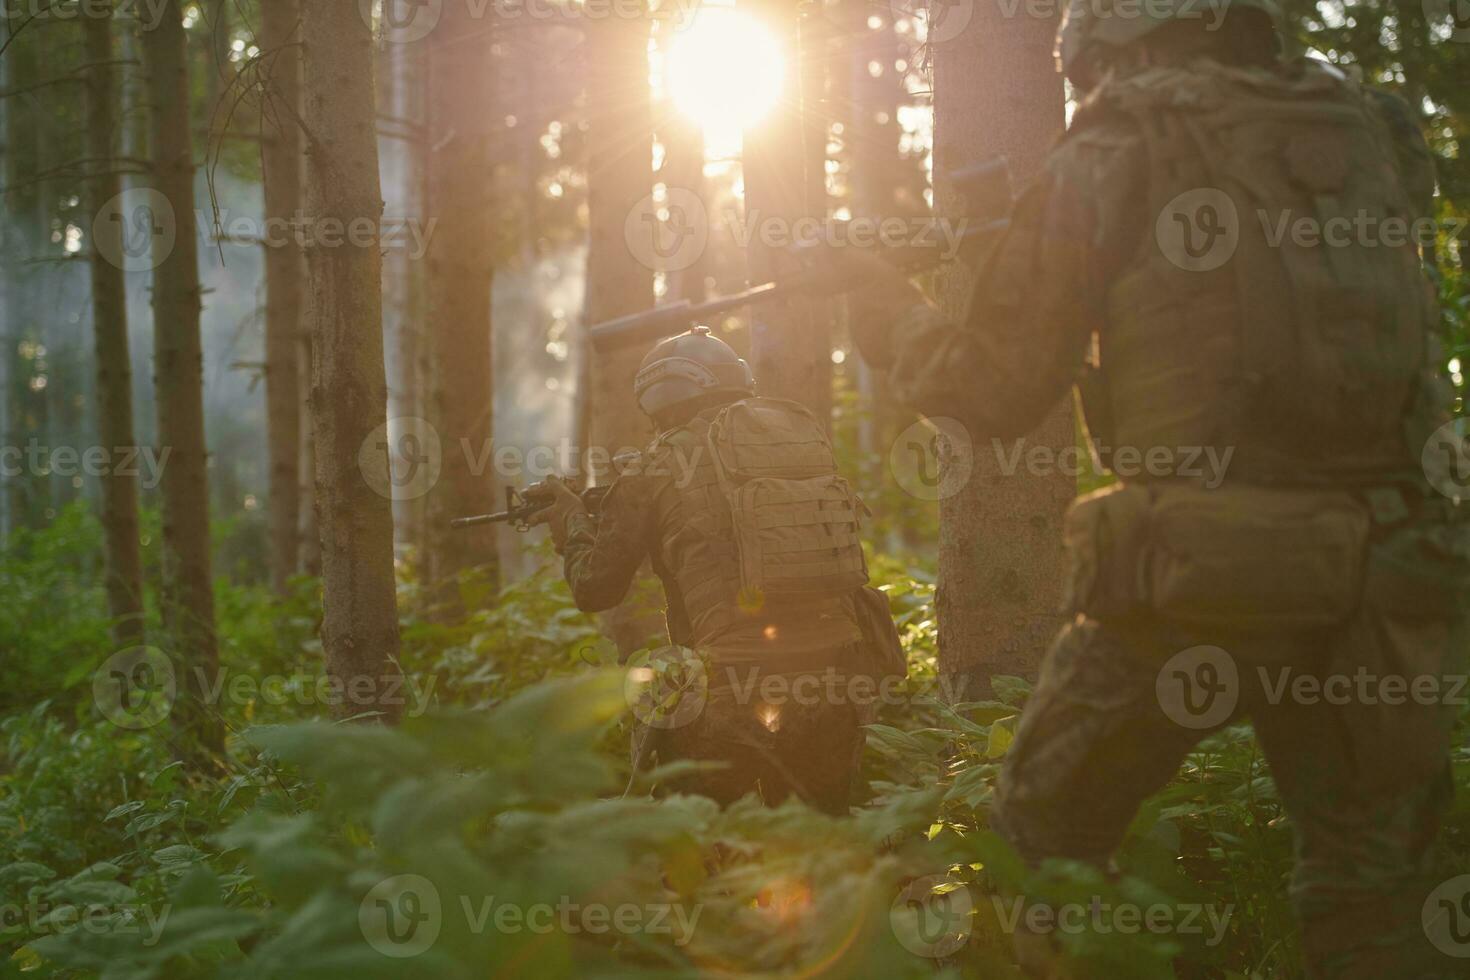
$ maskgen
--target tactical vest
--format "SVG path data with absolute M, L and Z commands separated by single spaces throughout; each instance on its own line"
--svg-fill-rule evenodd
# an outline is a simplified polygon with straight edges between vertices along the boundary
M 1097 336 L 1098 371 L 1082 389 L 1090 433 L 1109 447 L 1235 447 L 1229 479 L 1291 485 L 1419 476 L 1419 452 L 1444 415 L 1448 392 L 1435 380 L 1434 297 L 1407 229 L 1416 218 L 1382 110 L 1356 82 L 1315 62 L 1289 72 L 1232 69 L 1201 61 L 1185 69 L 1163 66 L 1104 83 L 1077 113 L 1069 137 L 1122 112 L 1137 124 L 1147 155 L 1147 228 L 1140 246 L 1110 287 L 1105 324 Z M 1300 227 L 1331 231 L 1330 243 L 1293 234 Z M 1403 244 L 1385 244 L 1396 231 Z
M 797 402 L 752 397 L 695 418 L 686 425 L 661 435 L 650 449 L 649 459 L 670 469 L 675 491 L 660 496 L 658 570 L 678 592 L 678 602 L 670 595 L 670 607 L 682 606 L 692 634 L 689 643 L 705 644 L 731 630 L 795 616 L 809 618 L 827 615 L 851 618 L 844 600 L 868 581 L 858 533 L 858 502 L 837 471 L 831 445 L 817 420 Z

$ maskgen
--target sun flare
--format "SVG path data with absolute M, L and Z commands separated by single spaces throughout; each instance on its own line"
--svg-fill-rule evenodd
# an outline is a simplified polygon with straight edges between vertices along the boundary
M 774 107 L 782 92 L 784 68 L 781 46 L 768 30 L 751 16 L 727 7 L 701 5 L 693 18 L 680 32 L 669 50 L 667 82 L 672 99 L 679 110 L 700 124 L 712 146 L 728 143 L 733 135 L 737 147 L 740 131 L 759 121 Z

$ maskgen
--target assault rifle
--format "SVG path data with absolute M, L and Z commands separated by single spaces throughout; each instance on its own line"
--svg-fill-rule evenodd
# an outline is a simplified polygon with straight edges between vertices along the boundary
M 649 343 L 682 331 L 708 317 L 753 304 L 782 299 L 811 290 L 824 279 L 825 270 L 817 264 L 780 279 L 756 285 L 736 293 L 697 303 L 681 300 L 600 323 L 589 328 L 588 334 L 595 346 L 603 349 L 626 344 Z M 1006 213 L 1011 199 L 1008 166 L 1004 156 L 950 173 L 950 180 L 965 199 L 967 218 Z M 910 276 L 937 267 L 945 261 L 938 249 L 911 246 L 885 249 L 882 255 Z M 989 241 L 1009 226 L 1009 218 L 986 220 L 961 230 L 960 240 L 963 252 L 973 252 L 977 243 Z M 861 284 L 856 282 L 833 285 L 833 291 L 845 291 Z
M 505 487 L 505 510 L 493 513 L 452 519 L 450 523 L 451 528 L 459 529 L 486 524 L 507 523 L 520 532 L 530 531 L 530 518 L 554 503 L 554 491 L 544 482 L 537 482 L 520 491 L 513 487 Z M 579 495 L 590 513 L 595 517 L 610 485 L 589 487 Z

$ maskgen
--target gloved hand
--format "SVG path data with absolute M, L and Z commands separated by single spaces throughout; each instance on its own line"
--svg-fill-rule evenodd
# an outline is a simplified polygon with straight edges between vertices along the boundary
M 553 475 L 547 477 L 543 484 L 551 492 L 552 502 L 545 508 L 532 515 L 526 522 L 531 526 L 543 524 L 548 525 L 556 552 L 561 555 L 567 534 L 566 525 L 570 516 L 577 513 L 586 514 L 585 507 L 579 495 L 572 490 L 561 477 Z
M 926 301 L 922 293 L 910 283 L 903 271 L 869 251 L 857 247 L 832 245 L 828 246 L 808 246 L 796 250 L 796 255 L 808 270 L 808 287 L 812 292 L 827 293 L 846 289 L 849 293 L 849 327 L 863 357 L 874 367 L 884 368 L 891 364 L 893 357 L 889 339 L 892 326 L 911 308 Z

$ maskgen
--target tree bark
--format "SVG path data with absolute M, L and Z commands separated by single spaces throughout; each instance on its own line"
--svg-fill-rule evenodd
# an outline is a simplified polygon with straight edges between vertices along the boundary
M 817 119 L 811 63 L 802 58 L 798 7 L 783 0 L 744 0 L 745 9 L 763 22 L 781 46 L 785 76 L 783 96 L 769 114 L 744 133 L 742 157 L 747 219 L 756 230 L 748 249 L 749 276 L 753 284 L 778 278 L 788 263 L 781 249 L 766 245 L 759 227 L 770 221 L 780 222 L 791 235 L 799 218 L 826 218 L 824 202 L 813 194 L 824 176 L 813 172 L 815 162 L 825 157 L 824 149 L 812 145 L 820 128 L 823 148 L 826 128 L 807 124 L 805 112 L 810 108 Z M 801 401 L 821 419 L 830 419 L 832 370 L 830 332 L 816 301 L 803 296 L 758 305 L 752 309 L 750 360 L 761 394 Z
M 301 408 L 300 339 L 303 328 L 301 301 L 306 262 L 294 235 L 285 235 L 283 242 L 265 246 L 266 309 L 265 314 L 265 382 L 269 497 L 268 510 L 270 578 L 275 593 L 285 595 L 289 578 L 300 569 Z M 265 215 L 268 222 L 291 220 L 300 209 L 302 165 L 300 51 L 298 40 L 299 7 L 296 0 L 273 0 L 260 8 L 260 43 L 264 50 L 266 87 L 262 100 L 265 128 L 261 146 Z
M 663 158 L 656 177 L 669 191 L 680 190 L 690 191 L 699 200 L 707 203 L 711 200 L 704 174 L 706 148 L 701 123 L 675 108 L 667 89 L 660 114 L 655 123 L 656 134 L 663 149 Z M 666 270 L 663 300 L 668 301 L 685 299 L 695 304 L 704 301 L 708 292 L 706 280 L 710 273 L 709 248 L 705 248 L 686 268 Z M 665 60 L 680 35 L 672 21 L 665 20 L 658 25 L 658 42 L 665 54 Z
M 399 248 L 384 252 L 384 294 L 387 347 L 389 367 L 389 417 L 424 417 L 427 413 L 425 390 L 427 344 L 423 342 L 426 318 L 424 257 Z M 392 125 L 390 134 L 380 135 L 380 170 L 384 175 L 386 200 L 396 203 L 403 218 L 425 225 L 427 131 Z M 398 120 L 416 120 L 425 118 L 426 44 L 394 43 L 391 35 L 379 54 L 379 111 Z M 428 559 L 426 507 L 422 496 L 394 500 L 395 538 L 398 546 L 421 563 Z
M 1076 491 L 1075 478 L 1060 472 L 1048 475 L 1002 474 L 990 444 L 975 444 L 973 477 L 961 492 L 941 502 L 938 607 L 940 672 L 969 678 L 968 697 L 980 696 L 995 674 L 1035 676 L 1039 660 L 1060 621 L 1058 610 L 1065 567 L 1060 522 Z M 1035 173 L 1064 124 L 1064 90 L 1051 56 L 1055 22 L 1038 17 L 1006 17 L 998 6 L 975 5 L 971 20 L 956 36 L 935 42 L 935 173 L 938 211 L 958 216 L 960 207 L 943 175 L 965 166 L 1004 154 L 1014 175 Z M 1028 443 L 1047 445 L 1057 452 L 1076 444 L 1073 408 L 1067 403 L 1028 437 Z M 970 290 L 970 277 L 956 267 L 946 279 L 944 292 L 951 312 L 958 315 Z
M 354 244 L 351 240 L 336 247 L 308 247 L 313 363 L 311 405 L 316 442 L 316 509 L 320 533 L 324 597 L 322 639 L 328 675 L 336 689 L 351 693 L 338 704 L 338 713 L 349 716 L 376 708 L 391 722 L 400 709 L 386 697 L 398 688 L 385 680 L 396 673 L 399 636 L 396 610 L 391 502 L 387 486 L 387 458 L 379 447 L 386 431 L 386 392 L 381 307 L 381 255 L 375 243 Z M 315 223 L 379 222 L 382 214 L 373 83 L 373 36 L 354 2 L 304 3 L 302 13 L 304 113 L 308 146 L 306 212 Z
M 99 444 L 112 454 L 136 445 L 133 424 L 131 370 L 124 271 L 107 256 L 122 256 L 120 226 L 98 221 L 93 234 L 110 234 L 113 240 L 106 249 L 93 240 L 90 261 L 96 372 L 95 406 Z M 113 466 L 99 477 L 106 566 L 105 585 L 114 644 L 120 648 L 140 645 L 144 639 L 143 581 L 139 540 L 138 483 L 136 472 Z M 91 67 L 87 83 L 88 155 L 97 174 L 90 180 L 90 212 L 97 216 L 121 190 L 121 181 L 113 166 L 118 123 L 114 100 L 117 93 L 110 18 L 84 18 L 86 61 Z
M 297 468 L 299 476 L 298 507 L 299 566 L 303 574 L 318 578 L 322 573 L 321 540 L 315 497 L 316 436 L 312 405 L 312 380 L 314 368 L 313 345 L 311 334 L 313 318 L 311 296 L 304 297 L 302 312 L 303 328 L 298 338 L 297 365 L 299 383 L 300 421 L 299 455 Z M 309 289 L 311 280 L 309 274 L 306 280 Z
M 185 669 L 183 711 L 175 713 L 206 749 L 219 750 L 223 742 L 222 727 L 206 700 L 218 669 L 209 529 L 207 458 L 203 412 L 202 359 L 200 328 L 201 301 L 193 192 L 194 164 L 192 157 L 186 39 L 179 0 L 168 0 L 156 27 L 145 32 L 143 45 L 152 115 L 151 130 L 155 189 L 170 203 L 173 224 L 172 249 L 167 235 L 154 235 L 153 309 L 155 344 L 155 383 L 160 447 L 171 453 L 162 475 L 163 545 L 163 604 L 165 628 Z
M 39 430 L 28 416 L 37 402 L 29 388 L 32 362 L 21 356 L 20 349 L 36 321 L 34 268 L 26 261 L 40 256 L 46 238 L 42 198 L 35 179 L 40 169 L 41 121 L 36 110 L 37 94 L 30 93 L 0 100 L 5 122 L 3 159 L 4 213 L 0 217 L 0 242 L 3 246 L 3 320 L 0 324 L 0 406 L 4 415 L 4 445 L 24 447 L 29 436 Z M 37 22 L 21 30 L 28 17 L 24 5 L 7 5 L 7 15 L 3 17 L 8 48 L 0 59 L 0 73 L 5 90 L 17 89 L 37 79 L 40 47 Z M 43 511 L 44 477 L 28 470 L 3 479 L 5 532 L 32 525 Z
M 589 232 L 584 323 L 588 325 L 649 307 L 653 304 L 653 270 L 638 260 L 624 235 L 627 217 L 652 190 L 652 125 L 647 78 L 648 20 L 606 18 L 588 21 L 587 137 Z M 612 481 L 611 459 L 621 450 L 645 448 L 653 428 L 638 408 L 633 391 L 634 378 L 646 350 L 637 346 L 603 352 L 585 351 L 587 457 L 589 482 L 601 485 Z M 604 616 L 604 625 L 622 653 L 631 652 L 660 631 L 657 617 L 629 602 Z
M 895 66 L 901 54 L 890 11 L 880 10 L 876 27 L 870 21 L 875 9 L 863 0 L 842 0 L 840 22 L 847 42 L 834 79 L 840 88 L 831 101 L 842 109 L 842 152 L 851 218 L 881 223 L 884 218 L 921 218 L 930 214 L 923 197 L 924 174 L 916 161 L 903 159 L 900 149 L 899 105 L 906 100 L 902 76 Z M 905 424 L 914 420 L 913 413 L 901 408 L 892 397 L 884 372 L 872 369 L 862 357 L 851 357 L 842 366 L 851 372 L 859 401 L 858 443 L 863 459 L 865 480 L 877 488 L 886 481 L 888 448 Z M 919 546 L 913 520 L 890 520 L 884 545 L 890 552 Z
M 439 220 L 428 246 L 429 325 L 434 399 L 432 415 L 441 440 L 443 466 L 439 482 L 430 495 L 430 578 L 451 608 L 457 605 L 456 577 L 470 568 L 485 567 L 492 585 L 498 579 L 495 528 L 455 532 L 447 524 L 453 516 L 482 512 L 494 499 L 494 469 L 477 472 L 477 461 L 486 460 L 493 431 L 493 383 L 491 333 L 491 285 L 494 269 L 492 217 L 493 173 L 489 158 L 490 112 L 485 111 L 495 83 L 491 46 L 494 17 L 476 17 L 466 3 L 449 3 L 429 39 L 430 145 L 435 148 L 429 166 L 427 213 Z

